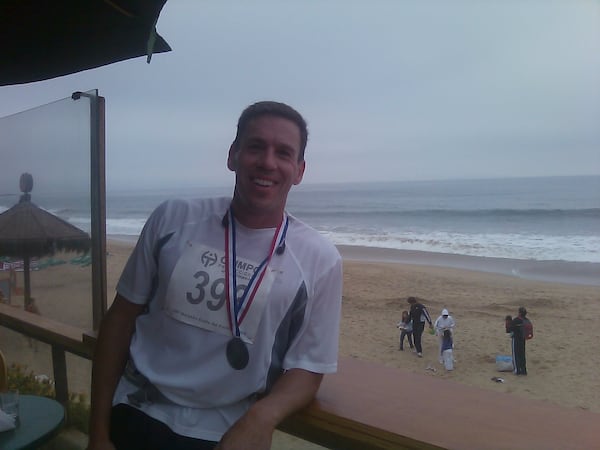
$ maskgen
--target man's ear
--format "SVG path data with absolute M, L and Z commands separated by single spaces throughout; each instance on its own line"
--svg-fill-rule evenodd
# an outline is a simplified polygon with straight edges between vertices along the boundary
M 299 185 L 302 180 L 306 165 L 305 160 L 303 160 L 299 165 L 293 185 Z
M 228 153 L 227 166 L 229 170 L 235 172 L 237 168 L 237 163 L 238 153 L 234 142 L 231 145 Z

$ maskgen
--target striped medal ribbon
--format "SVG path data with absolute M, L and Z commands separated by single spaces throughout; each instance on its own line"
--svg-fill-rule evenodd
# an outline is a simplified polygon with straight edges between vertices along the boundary
M 285 238 L 290 220 L 285 212 L 275 231 L 270 246 L 268 254 L 256 269 L 240 297 L 237 296 L 237 282 L 236 269 L 237 265 L 236 252 L 236 238 L 235 223 L 231 206 L 228 213 L 225 229 L 225 268 L 227 312 L 233 337 L 228 343 L 226 349 L 226 355 L 230 366 L 236 370 L 243 370 L 249 362 L 249 352 L 246 344 L 240 336 L 240 326 L 249 310 L 266 273 L 269 262 L 275 253 L 281 254 L 285 246 Z

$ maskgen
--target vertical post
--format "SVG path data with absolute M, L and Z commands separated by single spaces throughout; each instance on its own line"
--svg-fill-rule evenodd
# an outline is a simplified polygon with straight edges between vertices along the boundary
M 90 118 L 91 126 L 90 130 L 91 138 L 91 207 L 92 271 L 93 330 L 98 330 L 101 321 L 107 309 L 106 276 L 106 212 L 105 189 L 105 98 L 97 96 L 97 90 L 95 95 L 89 95 L 91 112 Z
M 66 358 L 64 349 L 56 345 L 51 346 L 55 386 L 55 390 L 56 400 L 60 402 L 66 409 L 68 402 L 68 386 L 67 375 Z
M 31 284 L 30 271 L 30 255 L 26 254 L 23 258 L 23 267 L 24 289 L 24 309 L 26 309 L 29 304 L 31 296 L 31 289 L 30 282 Z

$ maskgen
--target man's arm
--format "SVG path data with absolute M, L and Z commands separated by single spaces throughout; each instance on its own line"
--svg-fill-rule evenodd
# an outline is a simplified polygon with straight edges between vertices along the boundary
M 508 333 L 512 332 L 511 328 L 512 322 L 512 316 L 508 315 L 506 316 L 505 317 L 505 327 L 506 333 Z
M 270 450 L 272 435 L 277 425 L 293 413 L 308 405 L 316 394 L 324 374 L 315 373 L 301 369 L 291 369 L 283 374 L 275 383 L 270 393 L 255 403 L 251 407 L 225 434 L 215 450 L 234 450 L 251 448 L 255 450 Z
M 429 325 L 429 328 L 433 328 L 433 325 L 431 317 L 426 307 L 424 306 L 423 305 L 422 311 Z
M 145 306 L 133 304 L 117 293 L 113 303 L 101 323 L 93 360 L 91 399 L 91 411 L 88 450 L 99 449 L 110 449 L 114 448 L 110 442 L 109 436 L 110 428 L 110 418 L 113 396 L 117 385 L 128 359 L 130 341 L 135 329 L 136 318 L 143 312 Z

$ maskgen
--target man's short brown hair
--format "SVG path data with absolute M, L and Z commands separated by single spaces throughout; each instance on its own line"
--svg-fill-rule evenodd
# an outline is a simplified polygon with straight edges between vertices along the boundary
M 238 120 L 236 136 L 234 140 L 233 145 L 237 147 L 239 140 L 245 131 L 247 126 L 250 121 L 258 117 L 268 115 L 274 116 L 290 120 L 298 126 L 300 133 L 300 150 L 298 158 L 299 162 L 303 160 L 308 137 L 307 124 L 302 115 L 293 108 L 287 104 L 273 101 L 260 101 L 249 106 L 243 111 Z

